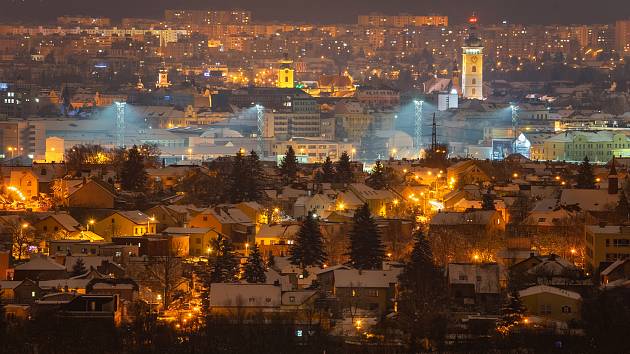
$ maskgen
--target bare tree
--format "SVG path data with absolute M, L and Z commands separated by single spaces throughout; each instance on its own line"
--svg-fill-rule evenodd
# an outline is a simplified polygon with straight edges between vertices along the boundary
M 34 236 L 33 229 L 26 223 L 18 219 L 14 219 L 7 223 L 6 227 L 9 235 L 11 235 L 12 247 L 12 252 L 13 256 L 19 261 L 27 254 L 29 245 L 34 241 Z
M 161 256 L 154 256 L 150 257 L 146 267 L 147 280 L 155 283 L 161 289 L 164 309 L 168 309 L 172 299 L 173 293 L 176 289 L 186 281 L 182 276 L 183 270 L 182 256 L 182 251 L 179 249 L 169 251 L 167 255 Z

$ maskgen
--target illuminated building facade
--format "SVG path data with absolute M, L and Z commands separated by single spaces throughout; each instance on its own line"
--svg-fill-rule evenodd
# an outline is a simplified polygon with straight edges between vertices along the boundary
M 474 16 L 469 19 L 471 26 L 469 35 L 462 49 L 462 94 L 464 98 L 483 100 L 483 46 L 481 41 L 476 35 L 474 26 L 477 22 L 477 18 Z
M 288 55 L 285 54 L 284 58 L 279 62 L 280 65 L 278 69 L 277 88 L 294 88 L 294 70 L 292 65 L 293 61 L 288 58 Z

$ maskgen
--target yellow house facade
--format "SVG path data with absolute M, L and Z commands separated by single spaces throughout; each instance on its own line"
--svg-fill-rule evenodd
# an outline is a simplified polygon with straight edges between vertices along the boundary
M 554 287 L 543 285 L 538 285 L 520 291 L 519 295 L 523 304 L 526 308 L 528 314 L 551 320 L 566 322 L 574 320 L 579 320 L 581 317 L 582 297 L 578 293 Z

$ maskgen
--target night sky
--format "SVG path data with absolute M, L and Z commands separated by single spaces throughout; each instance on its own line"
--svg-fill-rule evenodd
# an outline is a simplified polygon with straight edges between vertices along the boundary
M 449 15 L 453 23 L 463 22 L 470 13 L 476 11 L 482 23 L 495 23 L 505 19 L 512 23 L 609 23 L 617 19 L 630 18 L 630 0 L 479 0 L 475 1 L 461 0 L 444 1 L 440 0 L 0 0 L 2 7 L 0 18 L 13 20 L 20 19 L 25 21 L 48 20 L 62 14 L 82 14 L 108 16 L 113 18 L 132 17 L 161 17 L 165 8 L 209 8 L 218 9 L 241 8 L 253 10 L 254 20 L 278 20 L 282 21 L 336 23 L 342 22 L 351 23 L 356 22 L 356 14 L 374 11 L 395 14 L 402 12 L 417 14 L 439 13 Z

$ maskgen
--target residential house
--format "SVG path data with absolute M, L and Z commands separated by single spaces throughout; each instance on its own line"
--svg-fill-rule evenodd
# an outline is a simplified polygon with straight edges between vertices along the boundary
M 539 316 L 545 319 L 564 322 L 569 322 L 575 320 L 579 320 L 581 316 L 582 299 L 581 295 L 575 292 L 545 285 L 536 285 L 523 290 L 519 291 L 519 296 L 529 315 Z
M 26 279 L 39 280 L 62 279 L 69 277 L 64 266 L 56 262 L 51 258 L 41 255 L 33 255 L 29 261 L 15 267 L 14 280 L 22 280 Z
M 112 209 L 115 207 L 115 193 L 113 187 L 107 183 L 96 179 L 85 179 L 64 179 L 55 181 L 53 188 L 55 198 L 60 201 L 62 205 L 72 208 Z
M 353 312 L 359 309 L 371 311 L 380 316 L 388 314 L 394 310 L 394 304 L 397 297 L 397 278 L 401 271 L 401 268 L 387 268 L 383 270 L 368 270 L 346 269 L 333 268 L 335 269 L 323 270 L 317 274 L 317 280 L 321 287 L 323 293 L 328 297 L 333 296 L 339 303 L 340 307 L 344 310 Z
M 10 186 L 17 188 L 22 194 L 26 200 L 31 200 L 39 196 L 39 187 L 38 178 L 32 170 L 28 169 L 21 169 L 19 170 L 11 170 L 10 175 Z
M 499 278 L 499 265 L 496 263 L 450 263 L 448 266 L 448 279 L 449 293 L 451 298 L 458 307 L 465 309 L 481 311 L 484 313 L 496 313 L 500 307 L 501 301 L 500 295 L 501 289 Z
M 80 295 L 62 307 L 59 315 L 64 321 L 64 323 L 70 323 L 74 320 L 87 321 L 95 321 L 105 325 L 120 326 L 122 318 L 122 308 L 120 304 L 118 295 L 106 295 L 88 294 L 86 295 Z
M 141 236 L 149 234 L 156 234 L 157 228 L 159 222 L 156 218 L 148 216 L 148 215 L 140 211 L 134 210 L 136 211 L 116 211 L 109 216 L 96 222 L 93 226 L 93 231 L 98 234 L 103 236 L 106 240 L 110 241 L 112 237 L 121 236 Z
M 219 234 L 227 235 L 240 249 L 245 249 L 245 245 L 249 243 L 253 244 L 255 240 L 254 236 L 256 228 L 256 223 L 241 210 L 231 205 L 222 205 L 214 207 L 208 208 L 195 216 L 190 221 L 190 227 L 203 228 L 209 228 Z
M 44 217 L 39 220 L 32 225 L 38 233 L 40 235 L 45 239 L 62 238 L 72 233 L 78 232 L 82 229 L 82 225 L 70 215 L 66 213 L 55 213 Z
M 30 279 L 24 279 L 22 280 L 0 281 L 0 297 L 4 303 L 19 304 L 32 304 L 43 295 L 43 290 L 38 286 L 37 282 Z
M 351 183 L 349 188 L 362 202 L 367 204 L 372 214 L 387 217 L 388 205 L 391 205 L 396 197 L 394 193 L 388 190 L 376 190 L 362 183 Z
M 607 262 L 613 262 L 617 260 L 630 257 L 630 226 L 625 225 L 621 226 L 600 224 L 598 225 L 588 225 L 585 227 L 586 261 L 591 270 L 599 270 L 601 264 Z
M 600 273 L 601 284 L 605 286 L 609 284 L 621 281 L 624 282 L 630 280 L 630 258 L 623 258 L 625 259 L 620 259 L 614 262 L 604 269 Z
M 282 304 L 281 287 L 276 285 L 264 284 L 234 283 L 212 283 L 210 290 L 210 313 L 216 315 L 222 315 L 231 318 L 236 318 L 240 316 L 246 318 L 257 315 L 264 312 L 279 310 Z
M 278 224 L 267 224 L 261 225 L 259 230 L 255 237 L 255 242 L 264 256 L 269 256 L 280 257 L 288 255 L 290 245 L 293 244 L 295 237 L 300 228 L 300 224 L 296 222 L 285 222 Z
M 162 234 L 174 237 L 186 236 L 189 240 L 189 254 L 193 256 L 209 256 L 211 250 L 212 240 L 217 239 L 217 233 L 210 228 L 200 228 L 178 227 L 169 227 L 162 231 Z

